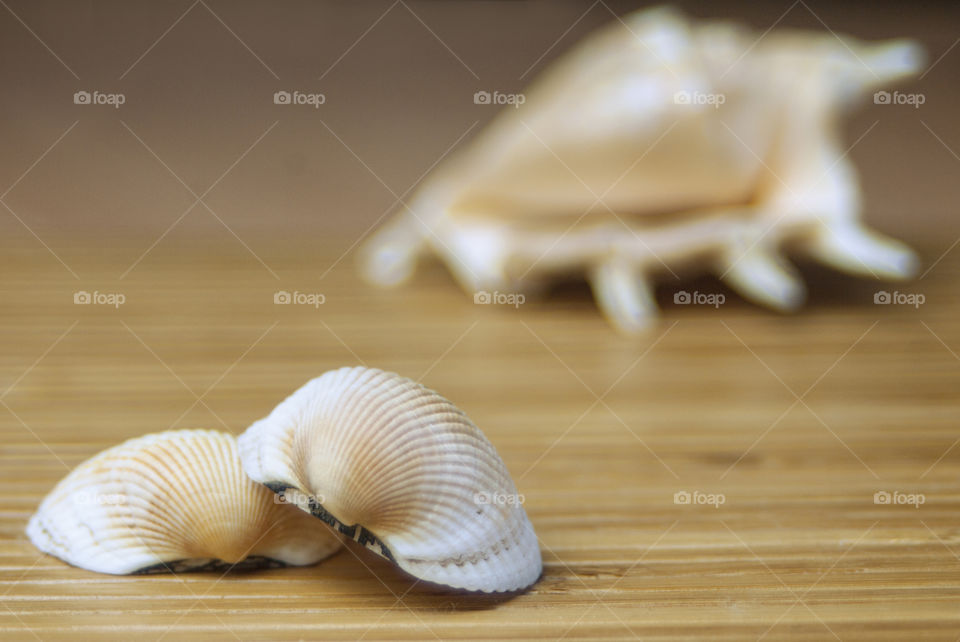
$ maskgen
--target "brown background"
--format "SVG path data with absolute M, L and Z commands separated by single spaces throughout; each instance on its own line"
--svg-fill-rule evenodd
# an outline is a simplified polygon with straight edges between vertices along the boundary
M 590 30 L 639 3 L 535 2 L 418 2 L 407 5 L 387 3 L 211 2 L 207 4 L 122 2 L 14 3 L 9 5 L 62 60 L 63 65 L 7 11 L 0 21 L 1 86 L 0 129 L 5 145 L 0 164 L 0 184 L 9 185 L 76 120 L 76 128 L 4 200 L 41 238 L 81 235 L 96 239 L 126 237 L 149 245 L 194 202 L 190 194 L 121 124 L 121 119 L 199 196 L 274 122 L 278 124 L 204 200 L 255 251 L 261 238 L 355 238 L 369 227 L 405 190 L 474 123 L 484 124 L 497 108 L 472 103 L 475 90 L 517 91 L 542 68 Z M 926 94 L 923 107 L 863 105 L 848 122 L 850 143 L 878 120 L 879 124 L 851 151 L 865 182 L 867 218 L 883 229 L 912 241 L 929 240 L 934 252 L 960 232 L 953 213 L 960 191 L 957 159 L 946 147 L 960 149 L 960 128 L 956 113 L 960 57 L 950 52 L 921 80 L 899 88 Z M 909 36 L 922 40 L 932 63 L 954 44 L 960 9 L 948 3 L 927 6 L 897 3 L 718 3 L 679 3 L 693 16 L 735 18 L 763 30 L 770 26 L 832 29 L 869 39 Z M 175 227 L 171 241 L 199 235 L 228 238 L 230 233 L 200 206 Z M 73 105 L 72 94 L 79 89 L 124 93 L 127 101 L 120 109 Z M 322 92 L 328 100 L 320 109 L 273 105 L 274 90 Z M 0 217 L 3 236 L 33 241 L 13 216 Z M 179 17 L 183 19 L 146 52 Z

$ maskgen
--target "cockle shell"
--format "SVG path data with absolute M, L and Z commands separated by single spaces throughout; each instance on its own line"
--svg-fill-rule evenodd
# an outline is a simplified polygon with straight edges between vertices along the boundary
M 314 564 L 336 551 L 342 543 L 337 536 L 292 506 L 284 505 L 267 489 L 247 478 L 242 471 L 234 436 L 209 430 L 176 430 L 136 438 L 109 449 L 80 464 L 55 487 L 29 521 L 26 534 L 38 549 L 79 567 L 104 573 L 119 574 L 210 569 L 217 567 Z
M 244 472 L 345 535 L 393 562 L 412 575 L 425 580 L 464 589 L 489 592 L 518 590 L 535 582 L 543 570 L 538 541 L 504 463 L 481 431 L 455 406 L 436 393 L 401 375 L 364 367 L 349 367 L 330 371 L 304 385 L 237 439 Z
M 748 299 L 783 311 L 801 304 L 805 288 L 780 253 L 786 248 L 847 272 L 887 279 L 907 278 L 919 264 L 909 248 L 868 229 L 859 221 L 861 195 L 839 124 L 842 109 L 890 82 L 913 74 L 921 64 L 922 50 L 910 40 L 869 43 L 831 33 L 776 31 L 761 34 L 724 22 L 693 23 L 676 11 L 662 8 L 636 12 L 591 35 L 552 66 L 477 137 L 438 166 L 402 210 L 367 242 L 362 255 L 363 274 L 375 284 L 394 285 L 409 278 L 420 253 L 437 253 L 467 292 L 532 290 L 561 273 L 586 273 L 600 308 L 614 324 L 628 333 L 644 327 L 657 313 L 650 277 L 691 264 L 709 269 Z

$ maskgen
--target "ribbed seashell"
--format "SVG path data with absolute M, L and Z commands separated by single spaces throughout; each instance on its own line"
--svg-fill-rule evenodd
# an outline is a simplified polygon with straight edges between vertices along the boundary
M 923 57 L 919 44 L 904 40 L 869 43 L 830 32 L 752 31 L 727 22 L 692 22 L 674 10 L 660 8 L 635 12 L 592 34 L 562 57 L 517 98 L 481 94 L 475 101 L 508 103 L 485 130 L 435 168 L 405 207 L 363 247 L 363 274 L 377 285 L 395 285 L 411 276 L 418 256 L 430 251 L 440 257 L 466 291 L 483 301 L 482 291 L 531 292 L 559 275 L 586 274 L 602 312 L 617 326 L 628 333 L 646 326 L 657 313 L 651 280 L 659 273 L 686 270 L 688 266 L 713 272 L 749 300 L 783 311 L 795 309 L 805 298 L 804 286 L 782 254 L 785 248 L 849 273 L 888 279 L 907 278 L 919 264 L 909 247 L 870 230 L 860 220 L 861 194 L 839 122 L 844 109 L 918 70 Z
M 175 430 L 133 439 L 107 450 L 80 464 L 52 490 L 29 521 L 26 533 L 37 548 L 75 566 L 103 573 L 122 574 L 225 568 L 313 564 L 330 555 L 342 545 L 339 536 L 292 506 L 283 504 L 272 492 L 249 479 L 242 471 L 233 435 L 209 430 Z
M 538 542 L 507 469 L 488 439 L 457 407 L 436 393 L 401 375 L 364 367 L 349 367 L 330 371 L 304 385 L 238 438 L 240 456 L 246 473 L 357 542 L 394 563 L 417 578 L 462 589 L 488 592 L 511 591 L 527 587 L 539 578 L 542 566 Z

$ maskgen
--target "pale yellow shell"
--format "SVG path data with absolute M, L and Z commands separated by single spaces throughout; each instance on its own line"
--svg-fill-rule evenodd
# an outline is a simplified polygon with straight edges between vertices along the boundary
M 79 465 L 53 489 L 30 520 L 26 531 L 34 546 L 75 566 L 104 573 L 118 574 L 190 570 L 243 565 L 305 565 L 317 562 L 335 552 L 342 543 L 330 530 L 293 507 L 282 503 L 269 490 L 247 478 L 241 468 L 234 436 L 225 433 L 205 430 L 177 430 L 136 438 L 106 450 Z
M 343 533 L 390 560 L 418 578 L 459 588 L 489 592 L 521 589 L 538 580 L 542 567 L 538 541 L 522 505 L 523 500 L 491 443 L 459 409 L 436 393 L 405 377 L 376 369 L 357 367 L 330 371 L 304 385 L 237 439 L 245 472 Z
M 877 278 L 900 279 L 911 275 L 919 264 L 907 246 L 870 230 L 860 222 L 860 191 L 838 122 L 844 108 L 919 70 L 923 50 L 910 40 L 869 43 L 827 32 L 754 31 L 724 22 L 697 23 L 672 10 L 661 8 L 637 11 L 592 34 L 557 61 L 480 134 L 436 167 L 401 211 L 369 240 L 362 253 L 364 276 L 378 285 L 394 285 L 409 278 L 419 255 L 430 250 L 442 259 L 467 292 L 488 301 L 480 292 L 529 292 L 558 275 L 585 273 L 601 309 L 616 326 L 630 333 L 644 327 L 656 314 L 651 278 L 667 271 L 674 276 L 689 264 L 711 271 L 748 299 L 783 311 L 795 308 L 804 300 L 804 287 L 781 254 L 785 245 L 838 269 Z

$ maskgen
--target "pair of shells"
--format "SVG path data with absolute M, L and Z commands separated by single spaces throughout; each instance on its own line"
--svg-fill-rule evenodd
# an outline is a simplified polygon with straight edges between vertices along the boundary
M 646 327 L 657 314 L 652 282 L 659 273 L 698 268 L 713 272 L 749 300 L 785 312 L 803 302 L 804 286 L 782 254 L 787 249 L 849 273 L 888 279 L 906 279 L 919 265 L 908 247 L 869 229 L 860 220 L 861 194 L 839 123 L 842 111 L 886 85 L 916 73 L 924 56 L 919 44 L 906 40 L 870 43 L 828 32 L 773 31 L 761 34 L 729 22 L 693 22 L 673 9 L 657 8 L 632 13 L 587 37 L 524 90 L 525 102 L 505 106 L 492 123 L 473 140 L 441 163 L 424 181 L 407 206 L 366 243 L 361 261 L 364 275 L 376 285 L 391 286 L 409 279 L 421 254 L 438 255 L 466 291 L 534 292 L 556 278 L 585 273 L 601 311 L 620 329 L 631 333 Z
M 518 590 L 535 582 L 543 570 L 537 538 L 522 506 L 504 463 L 478 428 L 449 401 L 409 379 L 376 369 L 342 367 L 310 381 L 237 439 L 225 433 L 201 430 L 171 431 L 135 439 L 103 452 L 77 467 L 46 497 L 26 528 L 33 545 L 74 565 L 96 571 L 118 574 L 171 570 L 206 569 L 225 565 L 300 565 L 316 563 L 336 551 L 344 538 L 351 538 L 421 579 L 463 589 L 489 592 Z

